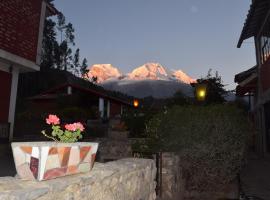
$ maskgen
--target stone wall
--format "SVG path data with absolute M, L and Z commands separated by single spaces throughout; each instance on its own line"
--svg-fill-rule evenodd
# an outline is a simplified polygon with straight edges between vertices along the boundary
M 12 177 L 0 177 L 0 199 L 3 200 L 69 200 L 129 200 L 152 200 L 156 199 L 155 188 L 156 184 L 155 180 L 156 172 L 155 162 L 153 160 L 143 159 L 128 158 L 120 160 L 106 163 L 107 164 L 95 163 L 94 167 L 90 173 L 81 174 L 59 178 L 47 181 L 40 182 L 30 181 L 25 181 Z
M 168 200 L 180 195 L 181 194 L 184 192 L 180 190 L 183 189 L 183 185 L 184 181 L 182 179 L 182 173 L 181 175 L 182 170 L 180 170 L 180 161 L 179 156 L 174 153 L 170 153 L 166 152 L 167 153 L 162 153 L 162 198 L 164 199 L 168 199 Z

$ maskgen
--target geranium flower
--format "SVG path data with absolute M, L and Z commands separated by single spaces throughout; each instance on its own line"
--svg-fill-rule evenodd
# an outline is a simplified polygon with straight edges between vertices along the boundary
M 48 117 L 47 119 L 46 117 L 46 123 L 50 125 L 50 124 L 55 125 L 61 124 L 60 123 L 60 119 L 55 115 L 50 114 Z
M 76 123 L 74 123 L 76 127 L 76 130 L 80 130 L 81 132 L 85 130 L 85 129 L 82 123 L 78 122 Z
M 66 124 L 65 127 L 66 130 L 71 131 L 78 131 L 76 130 L 84 131 L 85 127 L 84 129 L 84 126 L 79 122 L 71 124 Z
M 73 124 L 75 123 L 71 124 L 67 124 L 65 125 L 65 129 L 69 131 L 76 131 L 76 126 Z

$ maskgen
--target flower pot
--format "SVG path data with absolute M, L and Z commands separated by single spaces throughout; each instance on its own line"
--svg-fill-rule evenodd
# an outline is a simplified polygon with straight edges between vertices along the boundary
M 84 172 L 88 172 L 92 169 L 94 162 L 98 146 L 98 143 L 85 142 L 69 143 L 45 142 L 15 142 L 11 144 L 16 168 L 18 174 L 20 178 L 27 180 L 36 180 L 41 181 L 55 178 Z

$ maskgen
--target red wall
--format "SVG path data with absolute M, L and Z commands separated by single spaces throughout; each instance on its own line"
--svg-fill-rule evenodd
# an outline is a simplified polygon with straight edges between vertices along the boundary
M 42 1 L 40 0 L 0 0 L 0 48 L 11 53 L 32 61 L 36 62 L 39 27 L 41 9 Z
M 270 90 L 270 59 L 268 59 L 267 62 L 264 63 L 261 68 L 261 74 L 262 86 L 263 92 L 266 92 L 269 88 Z
M 0 71 L 0 122 L 8 122 L 9 107 L 10 97 L 11 86 L 12 76 L 11 74 L 6 72 Z

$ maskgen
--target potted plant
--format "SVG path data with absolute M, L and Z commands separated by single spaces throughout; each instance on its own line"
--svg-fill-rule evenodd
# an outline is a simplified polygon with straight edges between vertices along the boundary
M 52 131 L 50 136 L 44 131 L 41 133 L 48 138 L 53 140 L 53 142 L 15 142 L 11 144 L 16 168 L 19 177 L 26 180 L 36 180 L 41 181 L 78 173 L 89 172 L 93 166 L 98 146 L 98 143 L 84 142 L 76 142 L 82 138 L 82 133 L 84 130 L 84 126 L 79 122 L 69 124 L 65 124 L 62 129 L 60 125 L 60 119 L 55 115 L 49 115 L 45 122 L 52 126 Z

